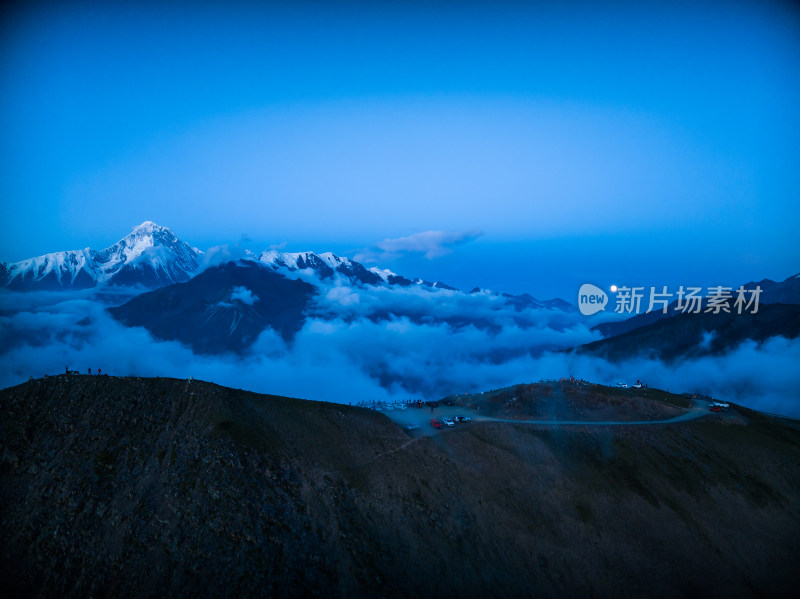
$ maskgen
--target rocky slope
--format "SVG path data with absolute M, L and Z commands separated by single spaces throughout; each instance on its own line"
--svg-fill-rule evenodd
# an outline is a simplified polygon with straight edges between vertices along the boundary
M 477 422 L 413 439 L 383 415 L 360 408 L 253 394 L 197 381 L 60 375 L 0 391 L 0 557 L 0 585 L 17 597 L 219 597 L 375 596 L 558 597 L 792 596 L 800 579 L 795 565 L 800 549 L 800 439 L 797 426 L 740 408 L 678 425 L 551 428 L 500 422 Z M 533 406 L 540 391 L 524 388 L 524 400 Z M 578 399 L 563 383 L 559 392 Z

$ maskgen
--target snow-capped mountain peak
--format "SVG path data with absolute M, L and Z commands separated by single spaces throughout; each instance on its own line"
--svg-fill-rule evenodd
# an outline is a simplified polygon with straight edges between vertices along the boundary
M 152 221 L 147 220 L 142 223 L 134 228 L 132 234 L 141 233 L 152 233 L 156 231 L 164 230 L 172 233 L 167 227 L 163 227 L 158 225 Z
M 300 272 L 304 271 L 322 281 L 333 280 L 337 275 L 347 279 L 350 283 L 372 285 L 383 285 L 407 287 L 415 284 L 430 289 L 441 289 L 451 291 L 457 291 L 457 289 L 440 281 L 430 282 L 419 279 L 413 281 L 397 274 L 390 270 L 377 267 L 368 268 L 356 261 L 346 257 L 341 257 L 331 252 L 317 254 L 311 251 L 292 253 L 269 250 L 261 253 L 257 260 L 284 274 Z
M 368 270 L 375 274 L 383 280 L 383 281 L 388 283 L 391 277 L 397 277 L 396 273 L 388 269 L 382 269 L 378 267 L 372 267 Z
M 310 269 L 320 280 L 333 279 L 337 273 L 353 282 L 373 285 L 383 283 L 387 281 L 377 273 L 364 267 L 359 263 L 348 258 L 340 257 L 330 251 L 319 254 L 307 251 L 295 253 L 281 252 L 274 250 L 267 250 L 260 255 L 259 261 L 277 270 L 282 270 L 290 272 L 303 271 Z
M 99 259 L 103 263 L 115 264 L 120 261 L 130 263 L 146 253 L 152 248 L 162 247 L 171 249 L 179 254 L 190 253 L 196 254 L 200 252 L 194 249 L 179 240 L 169 228 L 160 226 L 150 221 L 146 221 L 140 225 L 134 228 L 132 232 L 112 246 L 96 253 Z
M 352 265 L 352 261 L 348 258 L 342 258 L 336 255 L 331 252 L 325 252 L 317 256 L 321 259 L 332 268 L 336 269 L 337 268 L 343 265 Z
M 0 280 L 0 285 L 8 284 L 13 288 L 24 288 L 24 285 L 10 285 L 15 282 L 19 284 L 30 281 L 43 281 L 43 288 L 57 288 L 61 287 L 84 288 L 93 286 L 92 275 L 88 274 L 91 267 L 91 248 L 80 250 L 55 252 L 9 264 L 3 264 L 0 270 L 3 280 Z
M 117 243 L 101 251 L 95 251 L 90 249 L 56 252 L 10 264 L 0 266 L 0 285 L 17 290 L 47 290 L 69 288 L 86 288 L 104 284 L 136 286 L 141 285 L 151 288 L 188 280 L 198 268 L 201 251 L 178 239 L 172 231 L 151 221 L 145 221 Z
M 276 269 L 282 267 L 291 271 L 302 270 L 309 268 L 313 269 L 321 264 L 325 264 L 322 258 L 313 252 L 308 251 L 291 253 L 274 250 L 263 251 L 258 260 Z

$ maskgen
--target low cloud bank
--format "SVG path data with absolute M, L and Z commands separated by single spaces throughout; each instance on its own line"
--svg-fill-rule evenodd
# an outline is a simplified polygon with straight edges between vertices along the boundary
M 251 306 L 260 299 L 249 289 L 242 286 L 238 286 L 233 289 L 231 296 L 231 301 L 237 301 L 241 302 L 246 305 Z
M 77 298 L 57 295 L 3 294 L 0 298 L 0 386 L 7 387 L 34 377 L 64 372 L 65 367 L 85 372 L 89 368 L 113 375 L 195 377 L 235 388 L 342 403 L 422 397 L 431 398 L 571 375 L 600 383 L 641 381 L 676 392 L 698 392 L 770 412 L 800 417 L 800 340 L 772 339 L 761 345 L 748 341 L 723 357 L 703 357 L 670 365 L 642 358 L 614 364 L 595 357 L 554 352 L 550 350 L 592 340 L 594 336 L 579 320 L 538 311 L 517 312 L 488 303 L 470 308 L 484 311 L 490 327 L 449 323 L 439 318 L 460 311 L 463 297 L 442 295 L 437 317 L 428 321 L 419 317 L 432 304 L 412 289 L 404 300 L 406 315 L 386 314 L 384 319 L 374 319 L 374 311 L 383 299 L 380 289 L 350 295 L 341 290 L 324 296 L 316 308 L 328 314 L 311 316 L 290 346 L 272 331 L 264 331 L 247 356 L 197 356 L 179 343 L 154 340 L 145 329 L 124 327 L 109 316 L 101 303 L 86 295 Z M 419 301 L 418 312 L 408 316 L 409 302 Z

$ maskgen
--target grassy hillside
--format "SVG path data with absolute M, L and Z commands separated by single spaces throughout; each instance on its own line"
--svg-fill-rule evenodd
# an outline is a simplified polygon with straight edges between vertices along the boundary
M 352 407 L 255 394 L 195 381 L 58 375 L 0 391 L 0 529 L 3 587 L 20 596 L 69 597 L 211 596 L 338 597 L 378 596 L 559 597 L 792 596 L 800 579 L 795 568 L 800 546 L 800 434 L 793 424 L 742 409 L 676 425 L 552 428 L 514 423 L 477 422 L 413 439 L 382 414 Z M 630 399 L 603 388 L 591 397 L 606 411 L 624 411 Z

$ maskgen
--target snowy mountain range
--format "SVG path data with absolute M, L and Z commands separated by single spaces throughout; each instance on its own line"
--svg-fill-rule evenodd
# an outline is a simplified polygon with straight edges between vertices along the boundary
M 457 289 L 439 281 L 430 282 L 419 279 L 410 280 L 387 269 L 381 269 L 377 267 L 366 268 L 361 264 L 348 258 L 340 257 L 330 252 L 319 254 L 312 252 L 287 253 L 270 250 L 262 253 L 256 259 L 278 271 L 282 271 L 292 273 L 309 269 L 315 273 L 317 277 L 324 280 L 333 278 L 335 273 L 343 276 L 352 282 L 370 285 L 398 285 L 404 287 L 419 285 L 423 287 L 455 290 Z
M 288 342 L 309 318 L 324 322 L 394 322 L 404 319 L 410 323 L 447 327 L 458 330 L 468 327 L 497 332 L 510 322 L 524 329 L 549 323 L 559 331 L 574 317 L 575 308 L 561 299 L 540 301 L 527 294 L 513 295 L 476 288 L 467 293 L 441 282 L 407 278 L 377 267 L 368 268 L 356 261 L 330 253 L 265 251 L 259 254 L 248 252 L 244 257 L 216 264 L 199 250 L 178 239 L 171 230 L 148 221 L 135 228 L 132 233 L 107 249 L 57 252 L 11 264 L 0 264 L 0 285 L 12 291 L 59 290 L 117 287 L 137 292 L 127 295 L 126 303 L 110 309 L 111 315 L 128 326 L 143 326 L 159 339 L 178 341 L 202 353 L 246 352 L 265 329 L 272 329 Z M 111 294 L 115 301 L 125 296 Z
M 203 252 L 182 241 L 168 228 L 147 221 L 134 228 L 130 234 L 106 249 L 99 251 L 89 249 L 55 252 L 13 263 L 0 263 L 0 286 L 19 291 L 73 289 L 83 289 L 104 285 L 141 286 L 152 289 L 189 280 L 200 266 L 200 258 Z
M 459 292 L 460 290 L 441 281 L 430 282 L 419 278 L 409 279 L 386 269 L 375 267 L 368 268 L 357 262 L 345 257 L 340 257 L 330 252 L 318 254 L 310 252 L 286 253 L 270 250 L 251 257 L 279 272 L 286 274 L 309 273 L 322 282 L 331 281 L 338 275 L 346 279 L 353 284 L 396 286 L 406 288 L 418 287 L 429 290 L 445 290 Z M 496 292 L 476 287 L 468 293 L 500 297 L 516 310 L 539 309 L 573 311 L 575 307 L 560 298 L 549 300 L 539 300 L 528 294 L 514 295 Z
M 182 241 L 168 228 L 146 220 L 128 235 L 112 246 L 100 251 L 89 249 L 56 252 L 10 264 L 0 262 L 0 287 L 18 291 L 80 289 L 111 285 L 154 289 L 187 281 L 200 272 L 203 252 Z M 248 252 L 245 259 L 265 265 L 280 274 L 293 278 L 300 277 L 315 285 L 324 287 L 344 283 L 359 286 L 374 286 L 436 290 L 461 291 L 441 281 L 432 282 L 417 278 L 410 279 L 379 267 L 367 267 L 356 261 L 327 252 L 319 254 L 309 251 L 291 253 L 269 250 L 259 254 Z M 500 297 L 516 310 L 543 309 L 566 311 L 575 310 L 570 304 L 560 299 L 540 301 L 527 294 L 513 295 L 475 288 L 469 294 L 480 294 Z

